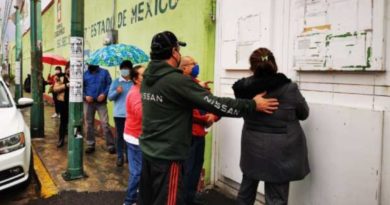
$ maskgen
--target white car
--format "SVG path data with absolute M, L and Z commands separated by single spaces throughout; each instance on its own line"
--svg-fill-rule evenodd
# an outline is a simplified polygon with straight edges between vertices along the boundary
M 28 98 L 20 98 L 17 104 L 15 103 L 7 86 L 0 75 L 0 191 L 19 184 L 28 184 L 31 178 L 33 166 L 30 133 L 29 127 L 27 126 L 19 109 L 22 108 L 31 106 L 33 104 L 33 100 Z

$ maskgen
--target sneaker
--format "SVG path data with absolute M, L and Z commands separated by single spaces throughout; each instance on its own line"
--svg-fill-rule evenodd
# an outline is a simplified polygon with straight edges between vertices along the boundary
M 56 118 L 58 116 L 57 113 L 55 113 L 50 117 L 52 118 Z
M 60 114 L 57 114 L 57 117 L 60 118 L 61 117 Z
M 122 167 L 124 163 L 124 162 L 123 158 L 118 158 L 116 162 L 116 166 L 118 167 Z
M 91 153 L 95 152 L 95 147 L 87 147 L 85 151 L 86 154 L 91 154 Z
M 114 147 L 113 146 L 109 146 L 108 148 L 108 152 L 111 154 L 115 154 L 116 152 Z

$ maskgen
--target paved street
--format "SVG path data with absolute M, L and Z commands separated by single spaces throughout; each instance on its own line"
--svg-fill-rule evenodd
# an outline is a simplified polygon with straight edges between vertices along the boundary
M 34 184 L 31 184 L 28 188 L 24 189 L 20 188 L 11 189 L 4 192 L 0 192 L 0 204 L 5 205 L 66 205 L 70 204 L 75 205 L 93 205 L 122 204 L 125 193 L 116 191 L 102 192 L 87 192 L 65 191 L 57 195 L 47 199 L 39 199 L 34 189 Z M 234 200 L 227 198 L 223 195 L 213 190 L 210 190 L 205 195 L 205 205 L 235 205 Z
M 38 185 L 36 178 L 34 177 L 31 182 L 27 187 L 19 186 L 4 190 L 0 192 L 0 204 L 3 205 L 23 205 L 28 204 L 29 201 L 36 199 L 38 199 L 39 194 Z
M 128 170 L 126 165 L 119 168 L 115 166 L 115 155 L 111 155 L 106 152 L 103 139 L 100 136 L 97 141 L 98 145 L 95 153 L 91 155 L 84 155 L 84 168 L 88 177 L 78 180 L 67 182 L 62 179 L 61 174 L 66 168 L 67 156 L 66 146 L 60 149 L 56 148 L 58 120 L 49 117 L 53 112 L 53 106 L 45 106 L 45 139 L 32 139 L 36 157 L 34 163 L 39 177 L 34 177 L 31 183 L 26 187 L 20 186 L 0 192 L 0 204 L 21 205 L 29 204 L 34 205 L 65 205 L 69 204 L 76 205 L 80 204 L 85 205 L 92 204 L 96 205 L 117 204 L 122 204 L 125 196 L 125 192 L 127 185 Z M 206 190 L 203 195 L 205 200 L 205 205 L 218 205 L 222 204 L 227 205 L 234 205 L 234 200 L 226 196 L 215 190 Z M 57 192 L 59 192 L 48 198 L 44 197 L 43 189 L 47 189 L 47 181 L 42 181 L 41 169 L 47 170 L 48 178 L 47 180 L 56 186 Z M 29 122 L 29 111 L 25 109 L 24 114 L 26 122 Z M 45 167 L 39 168 L 40 163 Z

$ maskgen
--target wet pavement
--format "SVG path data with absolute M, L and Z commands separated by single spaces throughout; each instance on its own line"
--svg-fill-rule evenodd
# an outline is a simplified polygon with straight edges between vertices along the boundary
M 83 155 L 84 169 L 85 173 L 88 177 L 82 179 L 71 181 L 65 181 L 61 174 L 67 169 L 67 143 L 61 148 L 57 148 L 56 146 L 58 138 L 59 118 L 50 118 L 54 111 L 53 107 L 49 106 L 45 106 L 45 135 L 43 139 L 33 139 L 33 145 L 36 152 L 54 181 L 60 191 L 71 190 L 80 192 L 117 191 L 124 191 L 127 187 L 128 172 L 127 163 L 122 167 L 116 167 L 116 154 L 109 154 L 106 150 L 105 142 L 98 132 L 96 134 L 96 151 L 90 155 L 85 154 Z M 29 112 L 25 112 L 25 117 L 27 123 L 29 120 Z
M 22 204 L 71 204 L 75 205 L 80 204 L 84 205 L 89 204 L 122 204 L 125 196 L 125 191 L 127 187 L 128 173 L 127 163 L 122 167 L 116 167 L 116 154 L 109 154 L 106 149 L 105 143 L 98 126 L 96 133 L 96 151 L 92 154 L 88 155 L 83 152 L 85 174 L 89 176 L 82 179 L 71 181 L 65 181 L 61 174 L 66 170 L 67 164 L 67 144 L 61 148 L 56 147 L 58 136 L 59 118 L 50 118 L 54 112 L 54 108 L 45 104 L 45 134 L 44 138 L 33 139 L 33 146 L 37 154 L 59 190 L 59 194 L 46 199 L 41 199 L 33 194 L 26 194 Z M 206 190 L 204 196 L 205 205 L 234 205 L 234 200 L 215 190 Z M 29 124 L 30 120 L 29 114 L 29 110 L 23 111 L 26 122 Z M 14 205 L 19 203 L 10 203 Z M 0 204 L 3 204 L 1 200 Z
M 1 191 L 0 192 L 0 204 L 3 205 L 23 205 L 28 204 L 29 201 L 34 200 L 39 198 L 38 182 L 37 182 L 35 177 L 33 177 L 30 183 L 26 186 L 21 185 L 17 186 Z
M 81 192 L 83 193 L 72 191 L 61 192 L 59 195 L 44 200 L 42 199 L 36 199 L 29 202 L 29 205 L 66 205 L 71 204 L 75 205 L 79 204 L 86 205 L 119 205 L 123 204 L 123 200 L 125 196 L 125 192 L 97 192 L 93 193 L 89 192 Z M 220 193 L 213 190 L 208 190 L 204 195 L 204 201 L 205 201 L 204 205 L 233 205 L 235 204 L 234 200 L 227 198 Z

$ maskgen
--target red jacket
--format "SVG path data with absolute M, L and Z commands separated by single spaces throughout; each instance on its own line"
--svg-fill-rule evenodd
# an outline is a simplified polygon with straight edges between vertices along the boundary
M 220 119 L 216 116 L 211 113 L 204 113 L 203 115 L 199 109 L 193 109 L 193 118 L 192 131 L 192 135 L 198 137 L 205 137 L 205 136 L 208 132 L 206 131 L 207 125 L 207 120 L 208 118 L 206 114 L 210 115 L 211 114 L 213 115 L 214 119 L 214 122 Z M 198 83 L 200 82 L 198 79 L 194 78 L 193 77 L 194 82 Z
M 204 137 L 207 133 L 207 131 L 205 130 L 207 126 L 207 118 L 208 118 L 205 113 L 202 115 L 199 109 L 193 109 L 193 118 L 192 131 L 192 135 L 198 137 Z M 206 113 L 209 114 L 211 113 Z
M 138 85 L 134 85 L 129 92 L 126 99 L 126 118 L 124 132 L 126 134 L 139 138 L 142 132 L 142 103 L 141 99 L 140 86 Z

